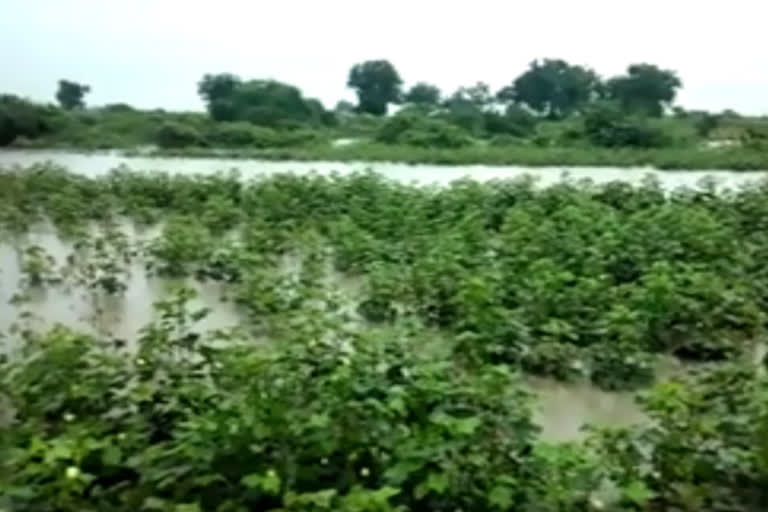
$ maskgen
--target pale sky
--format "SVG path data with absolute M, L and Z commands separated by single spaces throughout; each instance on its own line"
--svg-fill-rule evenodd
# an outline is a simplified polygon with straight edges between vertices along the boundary
M 147 108 L 198 110 L 202 108 L 195 85 L 205 72 L 231 72 L 246 78 L 272 78 L 294 84 L 331 107 L 340 99 L 355 97 L 345 86 L 350 65 L 368 59 L 387 58 L 396 66 L 407 85 L 428 80 L 446 92 L 483 80 L 496 89 L 510 82 L 535 58 L 551 57 L 589 66 L 605 76 L 621 73 L 629 63 L 645 61 L 676 70 L 685 84 L 677 102 L 686 107 L 718 111 L 727 108 L 750 114 L 768 114 L 768 0 L 533 0 L 376 0 L 206 0 L 0 0 L 0 91 L 52 102 L 58 79 L 65 78 L 89 84 L 94 91 L 86 98 L 90 105 L 121 102 Z

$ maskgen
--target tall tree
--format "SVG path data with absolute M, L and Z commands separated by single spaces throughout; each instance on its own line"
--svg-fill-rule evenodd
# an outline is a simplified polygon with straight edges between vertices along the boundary
M 669 106 L 674 101 L 678 89 L 682 86 L 682 82 L 674 71 L 661 69 L 653 64 L 642 63 L 630 65 L 626 75 L 615 77 L 609 80 L 606 87 L 608 95 L 611 99 L 616 100 L 625 111 L 644 114 L 657 117 L 662 115 L 665 107 Z
M 437 106 L 440 102 L 441 92 L 439 88 L 433 85 L 423 82 L 419 82 L 411 87 L 405 95 L 404 100 L 408 103 L 429 106 Z
M 217 74 L 205 74 L 198 84 L 198 93 L 205 103 L 210 116 L 217 121 L 233 121 L 237 119 L 237 109 L 234 98 L 235 92 L 242 84 L 242 80 L 238 76 L 228 73 L 221 73 Z
M 387 114 L 388 103 L 400 103 L 402 95 L 401 91 L 402 79 L 392 64 L 386 60 L 374 60 L 356 64 L 351 68 L 348 79 L 347 86 L 355 90 L 358 97 L 358 110 L 379 116 Z
M 84 98 L 87 93 L 91 90 L 90 86 L 66 80 L 59 80 L 58 85 L 58 89 L 56 94 L 56 98 L 62 108 L 69 110 L 85 107 Z
M 570 64 L 563 60 L 557 59 L 546 59 L 541 62 L 536 60 L 531 63 L 529 69 L 515 79 L 511 85 L 500 90 L 497 94 L 497 98 L 503 102 L 512 102 L 524 105 L 534 111 L 552 118 L 563 118 L 581 109 L 598 95 L 601 88 L 601 79 L 594 71 L 584 67 Z

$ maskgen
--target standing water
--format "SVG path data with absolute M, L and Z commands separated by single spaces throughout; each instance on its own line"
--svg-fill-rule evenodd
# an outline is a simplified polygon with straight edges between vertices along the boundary
M 283 162 L 231 159 L 126 157 L 116 153 L 79 154 L 62 151 L 14 151 L 0 151 L 0 166 L 26 166 L 46 162 L 57 164 L 89 177 L 99 177 L 120 166 L 126 166 L 134 170 L 192 174 L 206 174 L 238 168 L 245 178 L 281 173 L 346 174 L 371 168 L 386 178 L 405 183 L 428 184 L 446 184 L 465 177 L 483 181 L 533 175 L 541 187 L 557 183 L 565 176 L 575 180 L 588 179 L 596 183 L 619 181 L 638 184 L 651 174 L 667 191 L 681 186 L 694 187 L 705 177 L 712 178 L 719 187 L 737 188 L 767 177 L 763 172 L 703 171 L 656 171 L 649 168 L 568 168 L 562 167 L 534 168 L 515 166 L 446 166 L 387 163 Z M 124 297 L 105 305 L 97 319 L 86 294 L 75 290 L 49 289 L 23 305 L 46 327 L 57 323 L 80 329 L 109 331 L 112 336 L 134 339 L 138 329 L 153 319 L 152 303 L 166 295 L 169 282 L 149 277 L 140 263 L 130 267 L 130 275 Z M 526 382 L 539 398 L 535 412 L 544 439 L 555 441 L 574 440 L 583 436 L 582 425 L 615 426 L 641 422 L 646 419 L 636 404 L 632 393 L 613 393 L 600 390 L 587 383 L 565 384 L 546 379 L 528 377 Z M 0 330 L 7 330 L 21 313 L 21 308 L 11 303 L 21 275 L 17 250 L 9 245 L 0 245 Z M 238 324 L 240 318 L 234 307 L 220 300 L 221 290 L 192 281 L 187 283 L 198 290 L 197 306 L 209 307 L 212 313 L 201 327 L 207 329 L 230 327 Z M 51 231 L 40 229 L 28 234 L 24 243 L 39 245 L 61 265 L 72 250 Z M 135 239 L 137 233 L 128 233 Z
M 91 177 L 100 176 L 120 166 L 126 166 L 134 170 L 192 174 L 210 174 L 237 168 L 245 178 L 281 173 L 306 174 L 312 172 L 323 174 L 339 173 L 344 174 L 371 169 L 389 179 L 403 183 L 432 184 L 447 184 L 458 179 L 469 177 L 478 181 L 515 178 L 528 175 L 536 177 L 538 185 L 547 186 L 560 182 L 565 175 L 574 180 L 589 179 L 596 183 L 619 181 L 638 184 L 649 176 L 656 178 L 664 189 L 673 189 L 679 187 L 695 187 L 703 178 L 712 178 L 719 186 L 736 188 L 766 177 L 768 173 L 760 171 L 739 172 L 723 170 L 715 171 L 660 171 L 647 167 L 620 168 L 616 167 L 539 167 L 470 165 L 454 166 L 410 164 L 384 162 L 368 163 L 364 162 L 292 161 L 272 161 L 218 158 L 128 157 L 116 152 L 78 153 L 63 151 L 33 150 L 0 150 L 0 166 L 26 166 L 46 162 L 50 162 L 66 167 L 72 172 Z

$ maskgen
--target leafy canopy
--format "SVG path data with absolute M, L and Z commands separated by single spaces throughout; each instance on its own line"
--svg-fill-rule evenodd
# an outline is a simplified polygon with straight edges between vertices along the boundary
M 673 71 L 662 69 L 654 65 L 642 63 L 629 66 L 627 74 L 610 79 L 606 85 L 608 96 L 616 101 L 627 111 L 658 117 L 662 115 L 665 107 L 669 106 L 674 100 L 678 89 L 682 86 L 682 82 Z
M 542 115 L 557 119 L 565 117 L 579 110 L 598 95 L 600 88 L 600 78 L 593 70 L 577 65 L 572 65 L 563 60 L 557 59 L 545 59 L 540 63 L 537 59 L 531 63 L 529 69 L 514 80 L 511 85 L 502 89 L 497 95 L 499 100 L 509 102 L 516 102 L 524 105 Z
M 58 89 L 55 97 L 63 109 L 70 110 L 86 107 L 85 106 L 84 98 L 91 90 L 90 86 L 67 80 L 59 80 L 58 85 Z
M 400 103 L 402 95 L 401 91 L 402 79 L 394 66 L 388 60 L 372 60 L 354 65 L 349 72 L 347 86 L 355 90 L 358 97 L 358 111 L 380 116 L 387 114 L 389 103 Z

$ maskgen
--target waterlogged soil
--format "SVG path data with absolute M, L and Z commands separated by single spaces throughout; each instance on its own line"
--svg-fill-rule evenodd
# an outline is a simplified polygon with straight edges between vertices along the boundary
M 547 186 L 561 181 L 564 176 L 574 180 L 589 180 L 597 184 L 618 181 L 639 184 L 650 176 L 656 179 L 664 189 L 670 190 L 680 187 L 694 187 L 704 179 L 710 179 L 720 186 L 735 189 L 766 177 L 768 173 L 760 171 L 740 172 L 725 170 L 714 171 L 710 170 L 660 171 L 647 167 L 622 168 L 618 167 L 541 167 L 469 165 L 461 166 L 390 163 L 303 161 L 270 161 L 246 159 L 156 157 L 127 157 L 118 152 L 79 153 L 53 150 L 2 150 L 0 154 L 0 166 L 28 166 L 45 162 L 50 162 L 66 167 L 71 171 L 90 177 L 101 176 L 120 166 L 170 173 L 208 174 L 235 169 L 239 170 L 245 178 L 282 173 L 308 174 L 313 173 L 324 175 L 335 173 L 343 175 L 371 168 L 386 178 L 403 183 L 430 184 L 447 184 L 462 178 L 469 177 L 479 182 L 497 179 L 507 179 L 529 175 L 534 177 L 540 186 Z
M 140 256 L 130 264 L 125 293 L 119 296 L 106 296 L 72 283 L 64 283 L 39 287 L 31 290 L 26 301 L 18 304 L 14 300 L 22 285 L 21 248 L 37 245 L 55 260 L 54 268 L 63 269 L 74 249 L 72 243 L 61 239 L 51 225 L 36 225 L 24 235 L 2 241 L 0 247 L 0 332 L 11 332 L 14 324 L 37 330 L 44 330 L 60 325 L 126 342 L 129 347 L 138 339 L 140 329 L 154 319 L 153 303 L 170 296 L 172 291 L 182 285 L 194 289 L 198 294 L 189 306 L 193 309 L 208 308 L 211 312 L 194 327 L 199 332 L 237 327 L 247 322 L 245 314 L 229 299 L 227 285 L 193 279 L 166 279 L 151 275 Z M 644 421 L 645 417 L 635 402 L 634 394 L 603 391 L 586 382 L 567 384 L 544 378 L 526 377 L 526 385 L 538 398 L 534 415 L 542 430 L 543 439 L 553 441 L 577 440 L 585 436 L 582 427 L 586 424 L 601 426 L 618 426 Z M 359 328 L 367 328 L 362 319 L 354 314 L 358 294 L 365 284 L 359 279 L 329 270 L 325 285 L 343 297 L 342 311 L 356 320 Z M 119 227 L 136 247 L 159 235 L 160 227 L 142 231 L 127 223 Z M 301 271 L 301 258 L 296 255 L 287 255 L 279 264 L 279 272 L 286 275 L 294 275 Z M 440 333 L 432 332 L 427 335 L 432 350 L 440 350 Z M 13 351 L 14 335 L 4 338 L 4 351 Z

